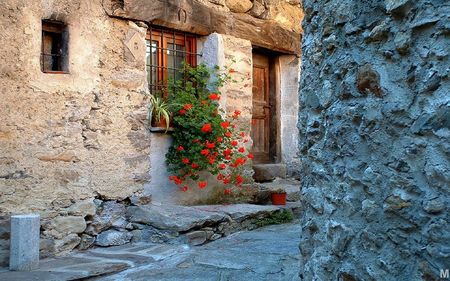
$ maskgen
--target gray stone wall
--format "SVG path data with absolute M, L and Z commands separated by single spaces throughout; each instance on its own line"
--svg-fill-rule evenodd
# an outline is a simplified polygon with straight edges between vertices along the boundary
M 442 0 L 375 0 L 332 0 L 328 1 L 306 0 L 304 4 L 305 14 L 299 120 L 302 186 L 303 201 L 305 210 L 302 222 L 300 276 L 303 280 L 438 280 L 440 269 L 450 269 L 450 217 L 448 211 L 450 200 L 450 97 L 449 66 L 450 2 Z

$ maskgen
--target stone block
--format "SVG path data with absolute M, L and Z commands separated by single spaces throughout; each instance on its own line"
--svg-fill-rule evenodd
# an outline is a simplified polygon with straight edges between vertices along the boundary
M 28 271 L 36 269 L 39 267 L 39 247 L 40 225 L 40 214 L 28 214 L 26 215 L 15 215 L 11 216 L 11 229 L 10 252 L 10 262 L 9 269 L 15 271 Z
M 89 199 L 77 202 L 68 208 L 67 211 L 69 215 L 79 215 L 83 216 L 90 215 L 95 215 L 96 211 L 96 206 L 93 200 L 95 200 L 92 198 L 90 199 Z
M 207 238 L 207 232 L 205 231 L 194 231 L 186 234 L 186 236 L 188 243 L 195 246 L 200 245 L 201 245 L 206 242 Z
M 73 233 L 82 233 L 86 228 L 86 223 L 83 217 L 79 216 L 60 216 L 56 218 L 51 222 L 51 228 L 57 232 L 63 235 Z
M 225 0 L 226 5 L 230 10 L 231 11 L 237 13 L 245 13 L 249 11 L 252 7 L 253 5 L 251 1 L 249 0 Z
M 96 239 L 95 244 L 99 246 L 114 246 L 123 245 L 127 243 L 131 240 L 132 236 L 132 234 L 128 232 L 122 232 L 114 230 L 109 230 L 99 234 Z
M 286 165 L 282 164 L 259 164 L 257 165 L 253 165 L 254 174 L 253 176 L 254 180 L 258 182 L 262 182 L 271 181 L 278 177 L 279 178 L 285 178 L 287 173 L 286 169 Z

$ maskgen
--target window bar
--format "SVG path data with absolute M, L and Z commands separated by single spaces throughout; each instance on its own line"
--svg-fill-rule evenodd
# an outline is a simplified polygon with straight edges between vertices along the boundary
M 175 70 L 177 67 L 177 58 L 176 60 L 178 53 L 177 54 L 176 41 L 176 37 L 175 30 L 173 30 L 173 35 L 172 33 L 173 39 L 173 51 L 174 49 L 173 56 L 174 69 L 173 72 L 173 82 L 177 81 L 176 80 L 176 70 Z M 173 88 L 176 95 L 176 90 L 175 83 L 173 83 Z
M 161 64 L 160 64 L 157 66 L 161 65 L 161 71 L 162 75 L 161 80 L 162 78 L 161 88 L 163 88 L 163 86 L 166 76 L 165 72 L 166 72 L 164 68 L 165 63 L 164 60 L 166 54 L 164 50 L 164 46 L 165 48 L 167 44 L 164 44 L 164 30 L 162 29 L 160 29 L 161 33 L 161 42 L 162 46 L 161 57 Z
M 153 46 L 152 33 L 153 31 L 151 25 L 150 27 L 150 62 L 150 82 L 149 80 L 150 88 L 150 93 L 153 94 L 153 63 L 152 59 L 153 53 Z M 157 55 L 157 50 L 155 50 L 155 51 Z M 154 56 L 157 57 L 157 56 L 158 55 Z
M 186 65 L 187 61 L 186 56 L 187 49 L 188 51 L 187 44 L 187 36 L 185 32 L 183 33 L 184 35 L 184 44 L 185 48 L 184 50 L 185 52 L 183 54 L 183 61 Z M 183 88 L 187 87 L 186 86 L 186 82 L 187 76 L 186 78 L 186 73 L 184 73 L 183 82 Z

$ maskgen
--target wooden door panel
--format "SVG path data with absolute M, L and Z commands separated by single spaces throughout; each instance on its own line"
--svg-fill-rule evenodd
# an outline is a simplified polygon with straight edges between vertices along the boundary
M 253 107 L 252 118 L 252 130 L 251 135 L 253 142 L 253 152 L 255 157 L 254 161 L 257 163 L 262 163 L 270 161 L 269 152 L 270 113 L 269 94 L 269 62 L 267 57 L 260 55 L 254 54 L 253 59 L 253 99 L 252 103 Z

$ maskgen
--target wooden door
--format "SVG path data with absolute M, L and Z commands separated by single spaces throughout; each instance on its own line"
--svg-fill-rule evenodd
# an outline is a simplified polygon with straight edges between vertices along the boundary
M 251 135 L 253 142 L 253 153 L 255 157 L 254 160 L 255 163 L 265 163 L 270 162 L 270 123 L 271 113 L 269 101 L 270 97 L 269 92 L 269 59 L 265 56 L 257 54 L 253 54 L 253 101 L 252 126 Z

